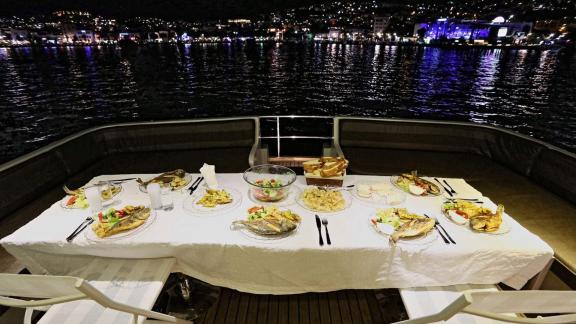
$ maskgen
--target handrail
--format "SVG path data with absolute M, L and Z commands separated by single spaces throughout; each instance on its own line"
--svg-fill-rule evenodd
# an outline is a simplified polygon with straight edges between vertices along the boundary
M 260 136 L 259 139 L 276 139 L 277 152 L 276 156 L 281 158 L 281 139 L 307 139 L 332 140 L 334 132 L 331 136 L 313 136 L 291 135 L 280 135 L 280 120 L 283 119 L 332 119 L 335 117 L 329 116 L 316 116 L 294 115 L 280 115 L 278 116 L 260 116 L 259 119 L 275 119 L 276 123 L 276 136 Z

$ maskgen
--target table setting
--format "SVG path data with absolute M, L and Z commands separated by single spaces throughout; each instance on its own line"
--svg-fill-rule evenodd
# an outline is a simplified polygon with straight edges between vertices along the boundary
M 395 176 L 347 175 L 345 171 L 348 162 L 342 159 L 321 158 L 305 165 L 305 176 L 298 176 L 288 168 L 269 165 L 255 166 L 243 173 L 217 174 L 217 166 L 204 165 L 196 174 L 179 169 L 158 174 L 122 174 L 97 176 L 76 191 L 67 189 L 67 196 L 54 204 L 29 223 L 0 241 L 3 247 L 27 266 L 31 272 L 64 275 L 71 269 L 81 268 L 95 257 L 120 258 L 150 258 L 173 257 L 177 260 L 175 270 L 212 284 L 251 293 L 288 294 L 354 289 L 398 288 L 463 284 L 493 284 L 502 282 L 517 290 L 541 270 L 554 255 L 550 246 L 516 222 L 503 208 L 461 179 L 420 176 L 416 171 Z M 85 200 L 78 208 L 65 208 L 74 194 L 78 196 L 70 205 Z

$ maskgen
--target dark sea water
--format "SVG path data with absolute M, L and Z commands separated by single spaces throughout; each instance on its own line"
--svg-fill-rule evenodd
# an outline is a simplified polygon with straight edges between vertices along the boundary
M 469 121 L 503 127 L 541 139 L 576 152 L 576 56 L 574 52 L 553 50 L 477 49 L 450 49 L 330 44 L 204 44 L 190 46 L 158 45 L 122 49 L 118 47 L 38 48 L 0 48 L 0 162 L 6 161 L 70 134 L 92 126 L 125 121 L 173 119 L 215 116 L 274 115 L 350 115 Z

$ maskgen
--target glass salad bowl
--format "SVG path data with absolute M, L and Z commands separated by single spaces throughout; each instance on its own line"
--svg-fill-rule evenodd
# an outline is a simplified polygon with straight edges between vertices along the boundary
M 290 190 L 290 186 L 296 181 L 296 173 L 290 169 L 282 166 L 266 164 L 255 166 L 250 168 L 244 172 L 243 177 L 250 187 L 250 193 L 256 200 L 264 202 L 273 202 L 280 201 L 288 196 Z

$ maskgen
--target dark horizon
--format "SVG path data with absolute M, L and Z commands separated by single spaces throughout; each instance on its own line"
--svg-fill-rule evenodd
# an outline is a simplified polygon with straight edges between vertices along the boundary
M 59 10 L 76 10 L 87 11 L 93 14 L 122 18 L 132 17 L 136 16 L 186 20 L 252 17 L 272 11 L 325 2 L 316 0 L 196 0 L 192 1 L 176 0 L 75 0 L 70 1 L 58 0 L 36 0 L 26 1 L 25 7 L 19 0 L 6 0 L 0 2 L 0 16 L 11 16 L 47 14 Z

